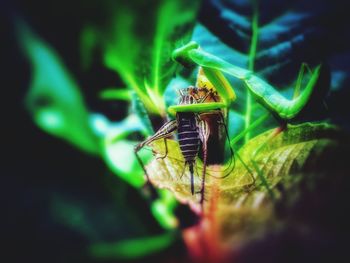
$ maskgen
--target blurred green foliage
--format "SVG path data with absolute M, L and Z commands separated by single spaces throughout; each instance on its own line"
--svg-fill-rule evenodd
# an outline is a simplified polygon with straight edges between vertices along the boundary
M 155 117 L 164 122 L 168 117 L 166 108 L 175 103 L 176 90 L 195 82 L 195 70 L 182 70 L 171 58 L 172 51 L 189 42 L 191 37 L 212 54 L 229 62 L 225 66 L 213 67 L 204 63 L 207 68 L 224 71 L 228 75 L 232 73 L 228 71 L 238 64 L 235 73 L 246 68 L 253 71 L 258 50 L 259 34 L 257 6 L 255 6 L 251 25 L 247 19 L 237 19 L 237 24 L 241 23 L 252 28 L 252 40 L 249 35 L 250 51 L 244 52 L 238 51 L 225 45 L 201 24 L 196 23 L 200 1 L 172 0 L 130 1 L 106 1 L 105 6 L 106 17 L 100 21 L 92 21 L 85 24 L 80 33 L 81 68 L 86 69 L 90 67 L 97 48 L 105 66 L 114 71 L 123 81 L 124 86 L 120 88 L 109 88 L 100 93 L 100 99 L 130 102 L 129 115 L 119 122 L 112 122 L 101 114 L 94 114 L 90 112 L 84 100 L 84 87 L 80 87 L 56 51 L 30 28 L 25 22 L 17 20 L 17 33 L 23 52 L 31 63 L 32 77 L 26 100 L 26 105 L 36 124 L 45 131 L 72 144 L 87 153 L 100 156 L 114 173 L 135 188 L 141 188 L 144 183 L 143 171 L 134 156 L 134 146 L 137 141 L 152 134 L 156 127 L 152 121 Z M 241 134 L 230 143 L 237 148 L 237 142 L 247 134 L 246 139 L 270 127 L 273 118 L 268 115 L 258 118 L 266 110 L 253 102 L 242 83 L 227 75 L 235 89 L 238 99 L 229 111 L 229 127 L 230 135 Z M 135 240 L 129 240 L 113 244 L 98 244 L 92 247 L 92 254 L 101 258 L 124 258 L 141 257 L 170 245 L 174 238 L 173 232 L 168 232 L 163 235 Z M 159 191 L 160 198 L 151 204 L 152 213 L 164 229 L 173 229 L 177 224 L 173 211 L 177 203 L 168 191 Z M 149 161 L 152 155 L 151 151 L 142 151 L 142 160 Z M 290 93 L 292 85 L 286 85 L 279 90 L 286 94 Z M 280 50 L 272 48 L 269 52 L 278 55 Z M 73 213 L 75 218 L 78 222 L 79 215 Z M 274 72 L 273 68 L 268 68 L 268 72 Z M 254 123 L 252 127 L 247 129 L 250 123 Z M 238 18 L 232 14 L 229 18 Z
M 154 0 L 149 2 L 139 1 L 110 1 L 105 3 L 107 15 L 104 20 L 87 23 L 81 31 L 80 42 L 81 67 L 84 71 L 91 66 L 96 48 L 101 50 L 102 59 L 106 66 L 114 70 L 121 78 L 125 85 L 123 89 L 114 88 L 103 91 L 100 95 L 101 99 L 109 99 L 122 100 L 130 102 L 130 112 L 137 113 L 126 116 L 124 120 L 113 123 L 101 114 L 91 113 L 84 100 L 84 87 L 80 87 L 54 48 L 42 38 L 23 20 L 15 18 L 17 39 L 25 56 L 30 62 L 32 73 L 31 83 L 26 98 L 26 106 L 36 124 L 45 131 L 72 144 L 78 148 L 90 154 L 97 155 L 104 159 L 110 170 L 134 187 L 141 188 L 145 182 L 143 171 L 134 156 L 135 135 L 145 137 L 151 134 L 153 130 L 147 115 L 155 115 L 165 119 L 166 113 L 165 102 L 163 96 L 165 89 L 175 73 L 177 66 L 171 59 L 171 53 L 173 49 L 190 40 L 200 1 Z M 92 247 L 91 253 L 97 257 L 108 257 L 109 252 L 113 258 L 137 258 L 167 247 L 174 240 L 174 234 L 167 231 L 164 235 L 136 240 L 128 240 L 110 244 L 98 244 Z M 150 209 L 164 230 L 173 228 L 178 224 L 172 212 L 177 203 L 169 192 L 159 190 L 160 198 L 151 204 Z M 74 216 L 70 222 L 83 228 L 77 217 L 77 211 L 71 209 Z M 151 152 L 143 151 L 143 160 L 150 160 Z M 132 95 L 134 91 L 138 98 Z
M 18 39 L 24 52 L 31 64 L 32 72 L 31 82 L 29 85 L 29 90 L 26 97 L 26 104 L 37 125 L 48 133 L 66 140 L 85 151 L 94 154 L 100 154 L 101 148 L 98 139 L 89 122 L 89 114 L 79 87 L 55 51 L 29 28 L 23 21 L 17 21 L 17 29 Z
M 177 66 L 171 59 L 171 53 L 173 49 L 190 40 L 191 35 L 200 1 L 168 0 L 164 1 L 160 0 L 154 0 L 152 1 L 118 1 L 110 7 L 111 15 L 104 25 L 89 25 L 84 31 L 82 46 L 99 45 L 103 52 L 103 58 L 106 66 L 114 70 L 122 79 L 129 89 L 133 89 L 142 101 L 149 113 L 166 117 L 166 110 L 163 98 L 162 96 L 167 85 L 175 73 Z M 85 61 L 88 61 L 88 55 L 85 55 Z

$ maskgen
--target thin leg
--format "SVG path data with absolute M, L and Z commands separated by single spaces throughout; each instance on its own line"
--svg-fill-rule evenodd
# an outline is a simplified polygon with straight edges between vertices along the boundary
M 299 71 L 297 80 L 295 88 L 294 87 L 293 99 L 299 96 L 300 94 L 300 89 L 302 80 L 304 75 L 305 69 L 305 68 L 310 72 L 308 73 L 312 74 L 312 72 L 308 65 L 306 63 L 302 63 L 302 64 Z
M 168 147 L 167 140 L 168 139 L 164 138 L 165 152 L 166 153 L 162 156 L 156 158 L 159 159 L 163 159 L 167 157 L 168 151 Z
M 142 160 L 138 154 L 139 151 L 145 146 L 158 139 L 165 138 L 175 131 L 177 128 L 177 124 L 176 120 L 173 120 L 166 123 L 152 136 L 146 140 L 140 143 L 135 147 L 134 152 L 137 160 L 144 171 L 147 179 L 147 183 L 149 183 L 149 176 L 142 161 Z M 167 148 L 167 143 L 166 145 L 166 150 Z
M 259 147 L 255 150 L 251 158 L 251 162 L 259 177 L 262 183 L 267 190 L 272 200 L 275 200 L 275 196 L 265 176 L 258 165 L 255 159 L 258 154 L 268 143 L 269 142 L 284 130 L 287 128 L 286 123 L 282 123 L 282 125 L 275 130 Z
M 297 80 L 295 88 L 294 87 L 293 98 L 294 98 L 298 97 L 300 94 L 300 90 L 301 84 L 303 77 L 305 69 L 305 65 L 307 64 L 303 63 L 302 64 L 299 71 Z
M 267 144 L 269 142 L 279 134 L 287 128 L 286 123 L 284 122 L 280 124 L 282 125 L 278 127 L 277 127 L 263 143 L 255 150 L 253 154 L 253 158 L 255 158 L 257 155 Z
M 142 168 L 146 177 L 146 183 L 144 184 L 142 189 L 144 194 L 152 200 L 155 200 L 159 198 L 159 196 L 156 190 L 150 181 L 150 179 L 147 170 L 146 170 L 141 158 L 140 157 L 138 154 L 139 153 L 135 151 L 135 155 L 137 160 Z
M 210 134 L 210 130 L 209 126 L 206 121 L 202 121 L 204 120 L 200 121 L 198 125 L 199 127 L 199 136 L 202 143 L 203 157 L 203 167 L 202 180 L 201 191 L 200 189 L 201 196 L 200 203 L 203 211 L 204 196 L 205 186 L 205 180 L 207 161 L 207 142 Z
M 150 181 L 148 173 L 142 160 L 138 153 L 138 151 L 134 150 L 135 155 L 137 160 L 139 164 L 142 168 L 146 177 L 147 182 L 145 183 L 149 183 Z
M 202 212 L 203 210 L 204 197 L 205 185 L 205 178 L 206 172 L 207 156 L 207 147 L 205 147 L 207 146 L 203 147 L 203 172 L 202 176 L 201 191 L 200 189 L 201 196 L 200 203 L 202 207 Z
M 189 167 L 189 169 L 191 177 L 191 193 L 193 196 L 194 192 L 194 175 L 193 164 L 194 166 L 193 162 L 189 162 L 191 163 L 188 163 Z
M 233 148 L 230 143 L 230 140 L 226 124 L 225 125 L 225 120 L 222 111 L 218 110 L 210 113 L 210 114 L 215 113 L 219 114 L 221 118 L 221 121 L 218 122 L 219 125 L 223 125 L 225 129 L 226 136 L 229 143 L 230 153 L 231 155 L 230 162 L 227 168 L 226 168 L 221 172 L 225 172 L 229 169 L 231 170 L 223 176 L 218 176 L 210 175 L 213 177 L 218 179 L 222 179 L 228 176 L 233 170 L 235 166 L 235 161 Z M 200 117 L 197 120 L 199 124 L 202 120 Z M 208 113 L 203 113 L 199 115 L 202 116 Z M 232 159 L 233 160 L 233 164 L 232 168 L 230 168 L 232 163 Z
M 260 179 L 272 198 L 274 198 L 274 195 L 263 173 L 257 164 L 255 160 L 255 158 L 259 152 L 268 143 L 268 141 L 275 137 L 279 132 L 283 130 L 283 125 L 282 128 L 279 128 L 262 144 L 258 148 L 253 154 L 251 158 L 252 165 L 254 169 L 257 173 Z M 262 116 L 254 122 L 245 130 L 238 135 L 230 141 L 230 145 L 232 146 L 238 142 L 245 135 L 248 130 L 251 130 L 260 125 L 270 116 L 268 113 Z M 255 183 L 256 179 L 255 179 L 253 171 L 249 167 L 243 160 L 237 152 L 236 155 L 246 169 L 253 180 L 253 184 Z
M 237 156 L 239 160 L 247 171 L 248 171 L 248 173 L 252 179 L 253 180 L 252 185 L 254 185 L 256 180 L 254 176 L 254 173 L 253 172 L 249 167 L 243 160 L 241 156 L 237 153 L 236 152 L 236 156 Z
M 231 166 L 232 160 L 233 158 L 233 166 L 228 173 L 221 177 L 219 178 L 225 178 L 230 175 L 230 174 L 233 170 L 235 167 L 235 160 L 233 148 L 230 143 L 230 137 L 228 132 L 227 125 L 226 125 L 224 117 L 221 111 L 220 110 L 221 122 L 220 121 L 219 124 L 224 126 L 226 137 L 228 141 L 230 152 L 231 157 L 230 158 L 230 163 L 228 167 L 223 171 L 225 171 Z
M 213 92 L 210 90 L 208 90 L 207 94 L 198 100 L 197 103 L 202 103 L 210 96 L 212 96 Z
M 154 135 L 150 137 L 146 140 L 142 142 L 135 147 L 135 150 L 136 152 L 143 148 L 144 146 L 149 144 L 156 140 L 167 137 L 177 129 L 177 122 L 175 119 L 164 124 Z
M 244 137 L 247 132 L 252 130 L 259 126 L 260 125 L 269 118 L 270 114 L 271 113 L 266 113 L 266 114 L 260 117 L 255 121 L 246 129 L 236 136 L 230 141 L 230 145 L 232 146 L 234 145 Z

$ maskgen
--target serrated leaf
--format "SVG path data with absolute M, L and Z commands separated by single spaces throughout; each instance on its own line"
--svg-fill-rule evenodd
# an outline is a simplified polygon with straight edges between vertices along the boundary
M 238 153 L 248 168 L 236 157 L 236 165 L 230 176 L 223 179 L 217 179 L 211 176 L 212 172 L 208 172 L 205 182 L 204 218 L 209 219 L 209 225 L 218 227 L 217 240 L 221 250 L 229 244 L 239 243 L 255 237 L 266 230 L 265 226 L 274 227 L 276 219 L 274 212 L 275 202 L 270 196 L 268 191 L 259 178 L 258 174 L 251 162 L 254 153 L 261 145 L 265 144 L 257 154 L 254 159 L 257 165 L 266 179 L 277 200 L 284 198 L 286 190 L 282 192 L 281 189 L 288 189 L 300 181 L 305 180 L 309 174 L 316 174 L 325 171 L 318 168 L 317 161 L 321 155 L 339 145 L 340 133 L 338 129 L 327 124 L 316 124 L 307 123 L 295 126 L 289 125 L 288 129 L 268 140 L 277 130 L 270 130 L 250 140 Z M 187 172 L 180 178 L 183 171 L 183 159 L 177 142 L 169 140 L 168 145 L 169 150 L 168 157 L 163 159 L 154 159 L 147 167 L 151 180 L 157 187 L 169 189 L 181 203 L 187 203 L 196 211 L 200 211 L 199 194 L 191 195 L 189 173 Z M 163 142 L 157 140 L 152 146 L 153 150 L 161 155 L 164 150 Z M 194 183 L 197 190 L 201 188 L 201 165 L 200 160 L 197 165 L 200 176 L 195 177 Z M 217 177 L 224 168 L 220 166 L 208 166 L 208 170 L 218 170 Z M 349 139 L 343 140 L 349 146 Z M 256 180 L 254 184 L 250 172 Z M 195 235 L 202 231 L 197 229 Z
M 318 141 L 317 137 L 325 127 L 330 127 L 327 125 L 320 125 L 304 124 L 297 126 L 289 126 L 288 130 L 281 133 L 274 138 L 264 146 L 255 159 L 262 172 L 266 177 L 271 187 L 277 184 L 283 177 L 288 175 L 291 171 L 291 167 L 297 164 L 301 168 L 308 157 L 311 151 Z M 168 147 L 169 149 L 168 158 L 154 160 L 147 168 L 150 169 L 151 179 L 158 187 L 171 189 L 182 202 L 190 203 L 194 206 L 198 206 L 199 195 L 192 196 L 190 192 L 190 187 L 189 172 L 186 170 L 183 176 L 180 180 L 184 167 L 184 160 L 177 142 L 173 140 L 168 140 Z M 239 155 L 249 167 L 249 172 L 236 156 L 236 165 L 229 177 L 218 180 L 210 176 L 209 171 L 206 181 L 206 189 L 207 195 L 210 195 L 210 188 L 216 184 L 220 184 L 220 191 L 223 196 L 230 196 L 229 199 L 232 200 L 232 195 L 241 194 L 244 186 L 248 187 L 252 183 L 252 179 L 249 174 L 250 170 L 258 181 L 258 175 L 250 162 L 255 150 L 264 143 L 275 130 L 270 130 L 254 138 L 239 151 Z M 163 155 L 165 151 L 163 140 L 158 140 L 152 144 L 153 151 L 157 154 L 156 157 Z M 201 160 L 197 159 L 197 169 L 200 176 L 195 178 L 195 188 L 200 189 L 202 164 Z M 209 166 L 209 170 L 215 169 L 215 176 L 219 177 L 224 175 L 222 171 L 227 167 L 224 166 Z M 265 194 L 265 189 L 257 182 L 254 187 Z

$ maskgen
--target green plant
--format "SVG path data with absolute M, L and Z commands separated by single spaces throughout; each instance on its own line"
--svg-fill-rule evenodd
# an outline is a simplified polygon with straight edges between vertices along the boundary
M 154 1 L 147 5 L 147 13 L 143 14 L 146 3 L 122 1 L 117 4 L 110 3 L 111 15 L 104 24 L 86 24 L 81 33 L 82 62 L 87 68 L 91 62 L 92 50 L 97 47 L 102 51 L 104 64 L 121 77 L 126 87 L 109 88 L 101 92 L 101 99 L 129 101 L 132 109 L 122 122 L 112 123 L 102 115 L 89 113 L 77 83 L 65 67 L 57 52 L 22 21 L 17 21 L 17 33 L 24 52 L 31 62 L 34 73 L 26 100 L 28 109 L 37 125 L 50 134 L 66 140 L 82 150 L 103 158 L 113 172 L 134 187 L 141 188 L 144 183 L 143 171 L 134 157 L 135 136 L 146 138 L 154 133 L 170 116 L 166 109 L 175 109 L 173 100 L 177 89 L 195 83 L 195 69 L 184 69 L 171 59 L 173 51 L 189 42 L 195 22 L 199 1 L 170 1 Z M 229 128 L 232 139 L 230 143 L 237 152 L 237 165 L 230 176 L 219 181 L 209 176 L 205 182 L 208 192 L 205 203 L 206 215 L 198 226 L 184 231 L 183 236 L 191 249 L 195 250 L 195 243 L 207 242 L 208 252 L 203 250 L 201 256 L 210 255 L 210 259 L 217 259 L 226 255 L 223 251 L 231 253 L 239 242 L 247 242 L 265 231 L 271 226 L 275 230 L 285 222 L 277 220 L 274 207 L 284 199 L 291 203 L 304 196 L 297 186 L 306 180 L 316 181 L 325 174 L 330 174 L 329 170 L 318 171 L 317 166 L 308 167 L 326 156 L 339 145 L 340 130 L 330 125 L 305 123 L 298 126 L 292 126 L 278 135 L 273 131 L 268 131 L 265 121 L 274 119 L 269 113 L 263 113 L 256 121 L 252 121 L 254 113 L 266 111 L 260 105 L 277 114 L 281 120 L 293 118 L 308 101 L 317 82 L 320 72 L 319 66 L 306 78 L 309 82 L 301 94 L 290 101 L 283 98 L 265 81 L 254 74 L 254 64 L 258 41 L 258 10 L 256 5 L 252 26 L 252 38 L 247 70 L 230 64 L 218 57 L 197 49 L 194 43 L 175 53 L 176 60 L 201 66 L 209 79 L 218 89 L 225 101 L 224 107 L 229 106 Z M 99 244 L 92 247 L 92 253 L 101 257 L 132 257 L 130 251 L 144 242 L 150 242 L 149 250 L 140 250 L 139 257 L 168 246 L 176 236 L 172 230 L 177 227 L 177 220 L 172 213 L 176 203 L 174 196 L 181 202 L 188 204 L 198 212 L 198 200 L 189 191 L 189 179 L 186 175 L 180 180 L 175 174 L 159 172 L 170 169 L 179 173 L 183 167 L 183 163 L 173 160 L 181 158 L 177 143 L 170 140 L 169 159 L 155 160 L 150 152 L 144 152 L 144 160 L 151 161 L 148 167 L 153 183 L 171 191 L 159 190 L 160 198 L 152 203 L 151 208 L 155 216 L 167 232 L 159 237 L 111 245 Z M 235 105 L 230 105 L 231 92 L 227 84 L 232 82 L 232 76 L 243 81 L 248 89 L 239 90 L 241 95 L 246 92 L 246 96 L 238 96 L 238 103 L 244 104 L 245 113 L 237 112 Z M 158 141 L 151 147 L 158 153 L 164 150 Z M 297 90 L 302 85 L 301 73 L 296 81 Z M 285 193 L 296 189 L 300 192 L 294 196 Z M 200 178 L 195 178 L 195 186 L 200 186 Z M 260 104 L 254 102 L 252 97 L 259 98 Z M 253 184 L 251 175 L 258 180 Z M 145 24 L 145 17 L 150 19 Z M 188 110 L 194 110 L 192 105 Z M 238 125 L 240 129 L 233 130 Z

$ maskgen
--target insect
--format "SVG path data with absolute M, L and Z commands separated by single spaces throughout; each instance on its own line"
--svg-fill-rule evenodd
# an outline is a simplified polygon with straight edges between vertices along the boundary
M 193 41 L 177 49 L 173 53 L 173 59 L 180 63 L 185 67 L 194 66 L 200 66 L 210 82 L 214 85 L 226 104 L 226 107 L 229 107 L 231 102 L 231 94 L 232 88 L 222 73 L 230 75 L 241 80 L 257 102 L 267 109 L 277 120 L 281 125 L 276 130 L 253 154 L 251 158 L 252 165 L 273 199 L 273 194 L 267 182 L 265 177 L 260 170 L 254 159 L 257 154 L 267 143 L 270 140 L 287 127 L 287 123 L 294 119 L 302 110 L 307 104 L 314 93 L 317 82 L 318 82 L 321 70 L 321 65 L 316 66 L 313 71 L 310 70 L 311 74 L 305 88 L 300 93 L 299 89 L 305 64 L 303 64 L 299 74 L 297 84 L 295 88 L 294 97 L 290 100 L 281 95 L 276 89 L 260 78 L 256 76 L 253 72 L 246 69 L 235 66 L 222 59 L 200 49 L 198 44 Z M 239 137 L 240 137 L 256 125 L 253 122 Z M 235 138 L 231 142 L 231 146 L 237 141 Z M 266 119 L 263 115 L 261 120 Z M 261 122 L 258 119 L 256 123 Z
M 179 132 L 179 144 L 191 174 L 191 192 L 194 193 L 193 174 L 194 156 L 198 155 L 200 145 L 202 146 L 203 172 L 202 176 L 201 197 L 201 204 L 203 204 L 206 168 L 208 156 L 213 151 L 207 147 L 208 145 L 208 140 L 211 135 L 215 133 L 213 127 L 220 127 L 218 119 L 225 120 L 225 112 L 236 98 L 234 90 L 225 77 L 223 73 L 230 75 L 243 81 L 246 87 L 256 100 L 283 124 L 287 123 L 300 113 L 310 99 L 314 91 L 320 73 L 321 65 L 317 66 L 311 74 L 310 78 L 306 86 L 298 96 L 290 100 L 286 99 L 275 89 L 270 85 L 250 71 L 233 65 L 215 56 L 200 49 L 198 44 L 194 42 L 190 43 L 178 49 L 173 52 L 173 59 L 185 66 L 200 66 L 203 73 L 211 84 L 215 87 L 215 91 L 200 89 L 192 87 L 181 93 L 179 104 L 169 107 L 168 112 L 176 115 L 176 119 L 165 124 L 161 128 L 156 134 L 138 145 L 135 149 L 136 153 L 143 147 L 156 139 L 165 138 L 176 130 Z M 254 156 L 251 159 L 254 168 L 268 189 L 268 185 L 258 166 L 253 162 Z M 216 119 L 215 125 L 211 125 L 209 120 Z M 256 152 L 263 147 L 262 145 Z
M 320 75 L 321 65 L 317 66 L 312 73 L 310 78 L 304 90 L 296 97 L 290 100 L 289 100 L 284 97 L 275 89 L 273 87 L 250 71 L 233 65 L 222 59 L 200 49 L 198 44 L 193 41 L 173 52 L 173 58 L 180 63 L 187 67 L 193 65 L 201 66 L 205 74 L 209 80 L 215 87 L 228 108 L 232 100 L 232 88 L 222 73 L 225 73 L 243 81 L 246 86 L 258 103 L 259 103 L 274 115 L 279 121 L 289 121 L 297 116 L 311 98 L 319 76 Z
M 163 158 L 165 158 L 168 152 L 166 138 L 177 130 L 178 142 L 185 161 L 184 170 L 188 167 L 191 177 L 191 193 L 194 194 L 194 166 L 198 155 L 203 161 L 202 184 L 199 192 L 201 195 L 200 203 L 203 204 L 204 199 L 205 177 L 207 164 L 218 163 L 223 162 L 223 149 L 225 145 L 225 139 L 227 135 L 227 130 L 225 122 L 225 117 L 226 113 L 224 108 L 225 104 L 221 102 L 221 98 L 213 88 L 201 87 L 196 87 L 190 86 L 179 90 L 179 104 L 169 108 L 169 110 L 175 113 L 176 118 L 166 123 L 152 136 L 135 147 L 135 154 L 145 146 L 156 140 L 164 138 L 166 152 Z M 203 79 L 202 74 L 201 70 L 199 74 L 199 79 Z M 202 108 L 204 104 L 211 107 Z M 233 151 L 231 148 L 231 154 L 233 157 Z M 147 172 L 145 171 L 147 177 Z

